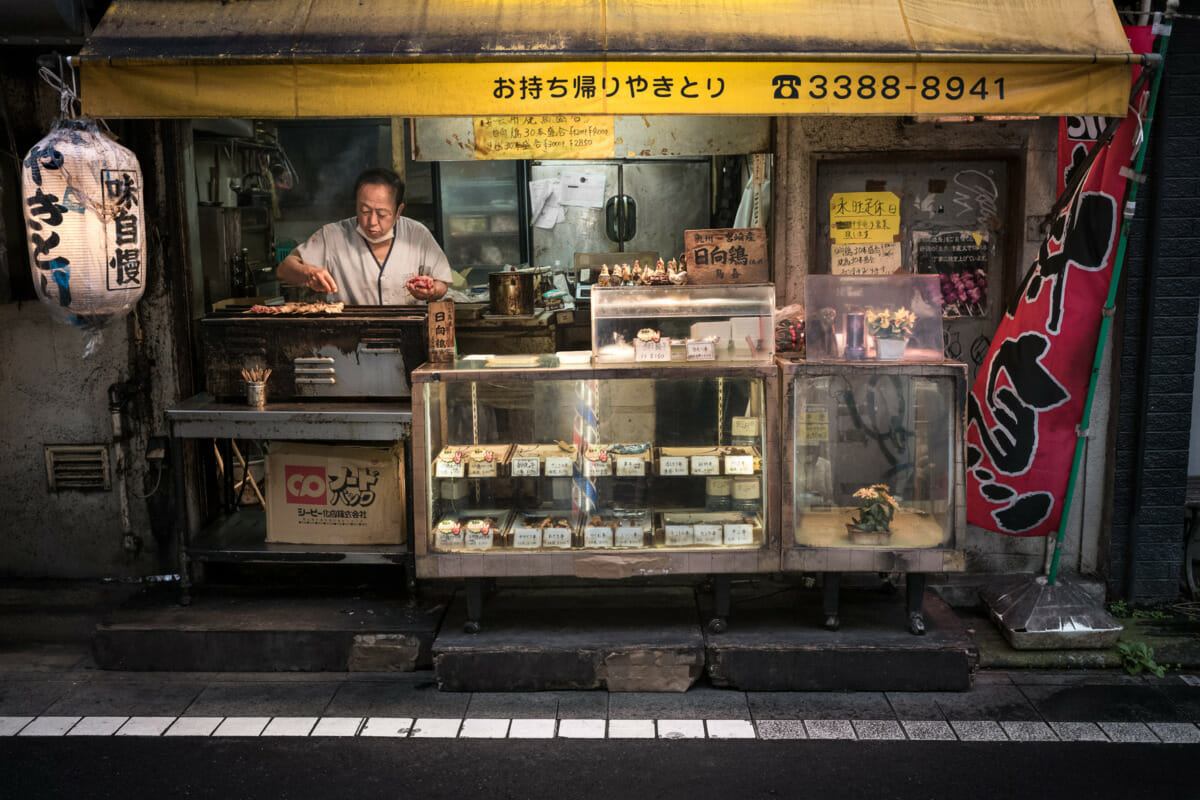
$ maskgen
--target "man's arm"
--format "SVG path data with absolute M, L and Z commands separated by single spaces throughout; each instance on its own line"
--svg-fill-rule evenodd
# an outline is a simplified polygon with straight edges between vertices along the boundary
M 327 270 L 317 266 L 305 263 L 299 254 L 298 249 L 294 249 L 276 268 L 276 275 L 281 281 L 294 286 L 303 286 L 319 293 L 334 293 L 338 291 L 338 287 L 332 276 Z

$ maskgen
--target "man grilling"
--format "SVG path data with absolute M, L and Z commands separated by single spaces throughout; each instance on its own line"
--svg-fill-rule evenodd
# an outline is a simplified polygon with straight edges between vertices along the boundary
M 404 206 L 404 184 L 400 176 L 390 169 L 372 168 L 359 175 L 355 183 L 356 216 L 326 224 L 290 253 L 277 267 L 277 276 L 285 283 L 332 296 L 330 300 L 355 305 L 398 305 L 437 300 L 445 294 L 452 276 L 450 267 L 445 255 L 428 229 L 414 220 L 400 216 Z

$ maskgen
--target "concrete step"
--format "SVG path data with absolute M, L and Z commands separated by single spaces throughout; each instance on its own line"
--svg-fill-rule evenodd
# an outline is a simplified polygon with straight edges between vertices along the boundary
M 434 668 L 439 687 L 446 691 L 539 691 L 597 689 L 613 691 L 684 692 L 703 673 L 704 649 L 694 590 L 690 587 L 644 588 L 616 587 L 565 589 L 500 589 L 485 599 L 482 629 L 477 633 L 464 632 L 467 614 L 464 592 L 458 592 L 433 646 Z
M 821 591 L 796 589 L 771 595 L 760 601 L 735 594 L 726 632 L 705 635 L 707 673 L 713 685 L 748 691 L 961 691 L 969 689 L 979 657 L 965 622 L 931 590 L 926 591 L 924 602 L 926 633 L 918 637 L 909 631 L 903 594 L 886 595 L 877 590 L 842 590 L 840 602 L 841 629 L 832 632 L 822 627 Z
M 130 604 L 108 615 L 95 629 L 92 642 L 95 661 L 102 669 L 216 672 L 293 671 L 409 671 L 429 666 L 433 638 L 445 609 L 445 602 L 429 601 L 410 604 L 402 597 L 358 593 L 311 595 L 301 593 L 233 588 L 202 590 L 188 607 L 161 596 Z

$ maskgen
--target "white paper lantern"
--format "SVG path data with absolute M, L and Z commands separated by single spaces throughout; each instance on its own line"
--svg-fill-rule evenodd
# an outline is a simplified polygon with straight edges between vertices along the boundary
M 106 323 L 128 313 L 143 295 L 146 269 L 145 227 L 141 169 L 133 152 L 101 134 L 92 120 L 59 120 L 50 133 L 29 151 L 22 163 L 23 204 L 33 279 L 38 296 L 58 321 L 74 324 L 93 333 Z

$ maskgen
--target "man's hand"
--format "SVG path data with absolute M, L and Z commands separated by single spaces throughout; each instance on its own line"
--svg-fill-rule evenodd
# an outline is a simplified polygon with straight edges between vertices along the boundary
M 427 276 L 415 275 L 406 282 L 406 289 L 416 300 L 427 301 L 436 300 L 443 296 L 448 289 L 445 283 Z
M 338 289 L 337 285 L 332 276 L 327 270 L 316 267 L 310 265 L 306 280 L 305 286 L 311 290 L 318 293 L 336 293 Z
M 293 286 L 302 286 L 319 293 L 334 293 L 338 291 L 336 282 L 327 270 L 317 266 L 303 262 L 300 257 L 298 251 L 294 250 L 277 266 L 276 274 L 283 282 Z

